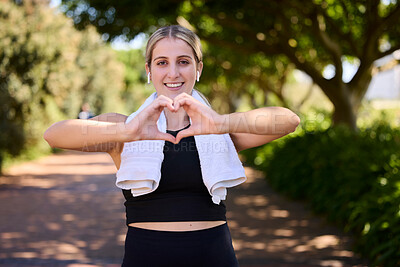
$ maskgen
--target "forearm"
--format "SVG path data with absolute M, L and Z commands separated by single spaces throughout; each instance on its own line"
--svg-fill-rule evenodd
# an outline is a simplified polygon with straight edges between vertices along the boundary
M 47 129 L 44 135 L 44 139 L 48 142 L 51 147 L 56 148 L 74 149 L 108 143 L 117 142 L 123 142 L 126 137 L 126 126 L 124 122 L 108 122 L 92 120 L 84 120 L 74 119 L 72 120 L 66 120 L 55 123 Z
M 293 132 L 301 121 L 297 115 L 288 109 L 280 107 L 265 107 L 245 112 L 240 112 L 223 115 L 221 126 L 220 126 L 223 132 L 232 133 L 248 133 L 262 135 L 284 135 Z

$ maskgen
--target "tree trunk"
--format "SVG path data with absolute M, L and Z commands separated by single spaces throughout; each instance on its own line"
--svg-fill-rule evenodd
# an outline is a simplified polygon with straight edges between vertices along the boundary
M 334 83 L 331 81 L 329 82 L 325 82 L 323 87 L 319 85 L 324 93 L 325 93 L 330 100 L 334 106 L 334 111 L 332 119 L 333 119 L 333 125 L 337 125 L 342 124 L 347 125 L 351 129 L 355 131 L 358 129 L 356 124 L 357 118 L 356 113 L 357 115 L 357 109 L 354 108 L 360 105 L 354 105 L 352 96 L 351 92 L 348 87 L 344 82 Z
M 349 85 L 348 83 L 349 90 L 351 93 L 351 101 L 353 108 L 354 111 L 357 112 L 366 93 L 372 79 L 372 73 L 373 63 L 370 63 L 368 67 L 365 68 L 365 70 L 358 78 L 354 83 L 352 81 Z
M 343 101 L 338 101 L 332 102 L 334 106 L 333 121 L 333 125 L 337 125 L 344 124 L 348 126 L 352 130 L 356 131 L 357 129 L 356 120 L 357 122 L 356 112 L 354 111 L 349 99 L 343 99 Z

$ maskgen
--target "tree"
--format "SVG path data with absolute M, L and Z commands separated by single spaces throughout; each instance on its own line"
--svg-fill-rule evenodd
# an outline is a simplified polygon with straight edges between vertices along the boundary
M 205 50 L 203 73 L 199 83 L 196 86 L 211 99 L 211 103 L 220 113 L 228 113 L 236 111 L 239 108 L 255 108 L 268 105 L 275 104 L 288 107 L 290 106 L 283 94 L 283 89 L 287 78 L 294 66 L 285 58 L 281 56 L 268 57 L 262 52 L 251 54 L 245 57 L 241 56 L 233 55 L 231 50 L 216 46 L 206 43 L 204 50 Z
M 100 112 L 117 110 L 120 105 L 120 93 L 123 87 L 123 65 L 116 61 L 114 52 L 101 41 L 100 37 L 93 27 L 87 29 L 83 32 L 77 31 L 73 26 L 72 22 L 61 14 L 56 14 L 45 5 L 18 5 L 5 1 L 0 4 L 0 69 L 0 167 L 1 170 L 1 160 L 5 154 L 18 155 L 25 148 L 33 147 L 40 144 L 44 130 L 52 123 L 63 118 L 76 118 L 83 101 L 88 101 Z
M 307 73 L 321 88 L 334 105 L 335 109 L 333 120 L 337 123 L 342 122 L 356 129 L 356 114 L 370 82 L 373 63 L 376 59 L 391 53 L 400 48 L 399 32 L 400 8 L 397 3 L 380 3 L 376 1 L 300 1 L 287 0 L 283 1 L 247 1 L 229 5 L 224 1 L 206 2 L 201 9 L 201 14 L 206 14 L 202 20 L 199 14 L 199 7 L 194 7 L 191 12 L 192 18 L 200 18 L 196 25 L 202 25 L 202 21 L 213 20 L 215 25 L 220 25 L 223 29 L 223 35 L 207 32 L 202 34 L 208 41 L 234 44 L 233 50 L 239 46 L 250 53 L 261 51 L 268 55 L 283 54 L 301 70 Z M 356 74 L 350 82 L 343 82 L 343 61 L 349 58 L 360 61 L 360 65 Z M 333 65 L 336 71 L 334 77 L 327 79 L 322 76 L 324 68 L 329 64 Z M 385 43 L 391 45 L 389 49 L 383 50 L 380 44 Z
M 233 112 L 238 108 L 239 104 L 243 104 L 243 99 L 247 99 L 247 106 L 256 107 L 260 105 L 264 106 L 270 99 L 269 94 L 274 94 L 280 105 L 288 106 L 282 95 L 283 82 L 292 68 L 291 64 L 284 58 L 280 56 L 278 61 L 269 59 L 261 52 L 248 57 L 237 56 L 238 54 L 217 45 L 210 43 L 203 42 L 205 57 L 205 66 L 200 82 L 198 86 L 204 94 L 211 98 L 215 108 L 221 112 Z M 181 1 L 152 3 L 150 4 L 146 1 L 136 1 L 132 7 L 129 3 L 117 2 L 110 4 L 98 2 L 74 1 L 65 1 L 60 9 L 75 21 L 77 28 L 82 29 L 91 24 L 95 25 L 103 34 L 104 38 L 110 40 L 121 37 L 127 41 L 144 32 L 149 33 L 155 30 L 157 25 L 164 25 L 168 22 L 176 23 L 177 14 L 183 14 Z M 124 15 L 120 12 L 130 11 Z M 277 65 L 279 70 L 275 71 Z
M 370 82 L 372 67 L 375 60 L 391 53 L 400 48 L 400 6 L 397 0 L 318 0 L 310 1 L 290 0 L 230 1 L 226 0 L 166 1 L 137 1 L 133 2 L 123 1 L 113 2 L 102 0 L 64 0 L 63 10 L 71 17 L 80 28 L 92 23 L 110 39 L 121 34 L 128 39 L 143 31 L 148 32 L 154 30 L 154 25 L 162 25 L 184 19 L 197 30 L 201 38 L 209 43 L 230 51 L 231 57 L 252 55 L 263 52 L 266 56 L 283 55 L 299 69 L 308 74 L 321 88 L 335 107 L 333 118 L 335 123 L 345 123 L 355 130 L 357 112 Z M 352 60 L 360 63 L 357 72 L 349 82 L 342 81 L 344 60 Z M 324 78 L 323 71 L 328 64 L 335 67 L 335 75 L 331 78 Z
M 147 81 L 147 75 L 145 69 L 145 63 L 144 54 L 141 49 L 133 49 L 129 50 L 121 50 L 117 51 L 118 60 L 125 64 L 125 82 L 124 89 L 122 93 L 122 98 L 124 99 L 124 103 L 126 107 L 126 112 L 130 114 L 139 108 L 140 106 L 145 100 L 153 91 L 151 87 L 146 85 Z

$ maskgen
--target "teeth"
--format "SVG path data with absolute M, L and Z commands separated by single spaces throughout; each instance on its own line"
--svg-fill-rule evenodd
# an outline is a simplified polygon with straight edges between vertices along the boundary
M 173 88 L 181 86 L 183 83 L 167 83 L 166 86 L 168 87 L 172 87 Z

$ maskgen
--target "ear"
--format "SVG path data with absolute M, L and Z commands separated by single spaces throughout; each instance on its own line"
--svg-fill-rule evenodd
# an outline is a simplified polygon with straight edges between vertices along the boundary
M 203 63 L 201 60 L 197 65 L 197 70 L 195 71 L 199 71 L 201 77 L 203 67 Z
M 145 66 L 146 72 L 146 76 L 150 71 L 150 66 L 149 68 L 148 63 L 146 63 Z

